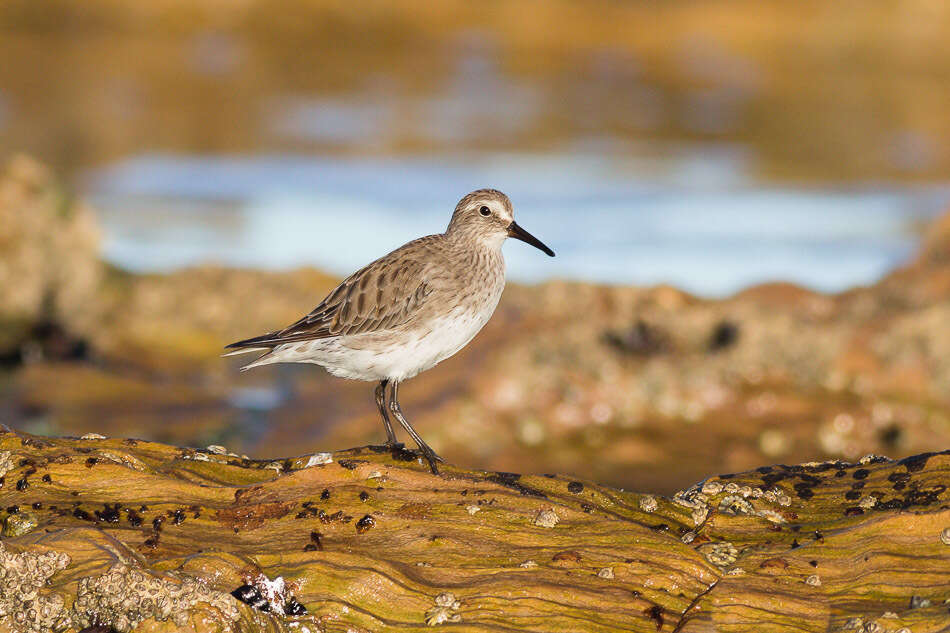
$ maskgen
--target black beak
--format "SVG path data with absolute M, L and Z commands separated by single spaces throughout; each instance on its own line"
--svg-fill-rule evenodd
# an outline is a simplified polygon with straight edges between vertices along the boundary
M 553 258 L 556 254 L 548 247 L 535 237 L 521 227 L 514 221 L 507 228 L 508 236 L 525 242 L 537 248 Z

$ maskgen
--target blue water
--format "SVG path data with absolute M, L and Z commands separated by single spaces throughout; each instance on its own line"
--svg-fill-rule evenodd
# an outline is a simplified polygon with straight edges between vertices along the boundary
M 828 292 L 872 282 L 911 256 L 919 239 L 913 228 L 950 206 L 950 186 L 863 186 L 837 190 L 763 186 L 748 174 L 747 158 L 741 148 L 667 148 L 661 153 L 615 153 L 595 139 L 588 144 L 549 154 L 478 154 L 430 159 L 400 158 L 333 158 L 304 156 L 204 157 L 164 155 L 140 156 L 88 173 L 83 184 L 99 211 L 105 234 L 105 258 L 134 271 L 166 271 L 206 262 L 274 270 L 311 265 L 342 276 L 415 237 L 443 230 L 457 199 L 470 190 L 488 185 L 504 190 L 512 197 L 518 222 L 558 252 L 554 260 L 513 239 L 504 246 L 510 280 L 532 282 L 556 278 L 639 285 L 668 283 L 705 296 L 723 296 L 755 283 L 783 279 Z

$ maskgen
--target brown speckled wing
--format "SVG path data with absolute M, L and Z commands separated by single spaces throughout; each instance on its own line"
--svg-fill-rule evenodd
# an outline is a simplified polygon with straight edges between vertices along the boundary
M 342 282 L 317 306 L 306 316 L 284 329 L 233 344 L 234 347 L 273 347 L 281 344 L 390 329 L 406 322 L 424 303 L 433 290 L 425 275 L 426 264 L 421 258 L 411 256 L 425 247 L 423 240 L 417 240 L 361 269 Z
M 426 298 L 430 291 L 422 275 L 424 264 L 418 261 L 395 258 L 384 258 L 362 269 L 344 281 L 332 292 L 311 313 L 277 334 L 283 342 L 321 338 L 388 329 L 404 323 Z

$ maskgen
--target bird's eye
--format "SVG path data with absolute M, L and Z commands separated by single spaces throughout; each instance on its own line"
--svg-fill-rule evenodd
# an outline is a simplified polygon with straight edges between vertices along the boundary
M 479 210 L 480 215 L 487 217 L 491 214 L 490 208 L 486 206 L 482 206 Z

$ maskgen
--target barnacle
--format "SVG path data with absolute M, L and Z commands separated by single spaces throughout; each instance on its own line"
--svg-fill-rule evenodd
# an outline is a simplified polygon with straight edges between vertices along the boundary
M 541 509 L 534 520 L 534 524 L 541 527 L 552 528 L 558 524 L 560 520 L 558 516 L 553 509 Z
M 2 451 L 0 454 L 0 477 L 4 476 L 8 472 L 14 468 L 14 463 L 10 451 Z
M 56 572 L 66 568 L 70 562 L 70 558 L 66 553 L 48 552 L 26 552 L 11 554 L 0 542 L 0 624 L 6 625 L 15 633 L 41 633 L 65 628 L 70 625 L 69 613 L 64 612 L 65 596 L 45 588 L 47 582 Z
M 728 495 L 723 497 L 719 504 L 718 509 L 722 513 L 730 515 L 751 515 L 755 512 L 751 503 L 739 495 Z
M 673 502 L 681 506 L 691 509 L 691 517 L 695 526 L 701 525 L 707 518 L 709 511 L 707 504 L 708 499 L 707 495 L 702 492 L 699 485 L 695 485 L 684 491 L 677 492 L 673 497 Z
M 708 543 L 702 545 L 698 548 L 700 552 L 709 563 L 723 568 L 729 566 L 737 560 L 738 556 L 738 549 L 731 543 L 723 540 L 722 542 Z
M 461 616 L 457 613 L 460 603 L 452 593 L 448 592 L 444 592 L 434 598 L 435 606 L 427 611 L 425 615 L 425 621 L 428 626 L 434 626 L 448 622 L 457 622 L 461 620 Z
M 188 611 L 197 603 L 207 603 L 232 622 L 238 619 L 239 613 L 234 601 L 226 594 L 209 588 L 192 578 L 162 578 L 124 564 L 114 564 L 103 576 L 81 578 L 72 614 L 74 623 L 87 627 L 99 623 L 107 623 L 122 633 L 130 631 L 144 620 L 151 618 L 160 621 L 171 619 L 176 626 L 184 626 L 187 622 Z

